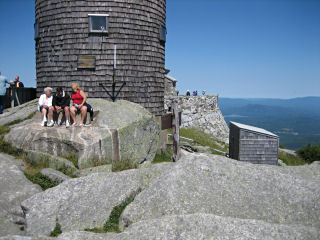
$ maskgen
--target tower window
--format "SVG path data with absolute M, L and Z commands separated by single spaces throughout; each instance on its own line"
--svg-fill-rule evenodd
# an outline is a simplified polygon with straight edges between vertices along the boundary
M 107 33 L 108 31 L 108 16 L 110 15 L 102 14 L 89 14 L 89 31 L 92 33 Z
M 160 35 L 160 41 L 162 42 L 166 42 L 166 40 L 167 30 L 165 25 L 163 25 L 161 26 Z

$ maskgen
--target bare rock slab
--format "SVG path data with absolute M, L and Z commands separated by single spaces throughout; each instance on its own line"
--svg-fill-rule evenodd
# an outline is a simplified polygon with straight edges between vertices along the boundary
M 298 225 L 286 225 L 272 224 L 257 220 L 245 219 L 239 219 L 227 217 L 221 217 L 208 214 L 199 213 L 197 214 L 176 216 L 176 215 L 163 217 L 159 219 L 155 219 L 136 223 L 131 226 L 112 240 L 144 240 L 155 239 L 178 240 L 183 240 L 187 239 L 194 240 L 221 239 L 241 239 L 245 240 L 250 239 L 278 239 L 276 240 L 291 239 L 299 240 L 308 239 L 317 239 L 320 235 L 319 231 L 315 228 Z
M 1 115 L 0 121 L 0 125 L 5 125 L 11 123 L 15 121 L 24 119 L 30 115 L 31 114 L 37 111 L 37 106 L 38 100 L 34 100 L 32 101 L 31 101 L 13 108 L 8 109 L 8 110 Z
M 88 101 L 98 113 L 96 118 L 90 126 L 82 127 L 65 128 L 64 126 L 60 127 L 45 128 L 40 126 L 40 121 L 39 116 L 29 121 L 13 126 L 10 132 L 5 136 L 5 140 L 10 142 L 20 149 L 41 152 L 57 156 L 63 156 L 71 152 L 75 153 L 79 157 L 78 166 L 82 169 L 111 163 L 115 156 L 119 156 L 120 160 L 129 160 L 135 163 L 140 163 L 146 161 L 152 161 L 156 152 L 159 140 L 159 125 L 152 114 L 140 105 L 126 101 L 120 100 L 114 103 L 103 99 L 89 99 Z
M 34 151 L 30 150 L 32 151 L 27 151 L 26 157 L 26 161 L 31 164 L 36 165 L 45 166 L 72 176 L 73 175 L 77 175 L 79 174 L 79 170 L 75 167 L 73 163 L 63 158 L 54 155 L 41 152 L 37 151 Z
M 9 236 L 0 237 L 0 240 L 52 240 L 57 238 L 53 238 L 45 236 L 35 236 L 33 237 L 29 236 L 13 235 L 7 235 Z
M 67 180 L 55 187 L 47 190 L 43 193 L 37 194 L 23 202 L 22 206 L 24 210 L 26 219 L 26 233 L 33 236 L 40 235 L 49 235 L 54 229 L 57 223 L 59 223 L 63 232 L 67 231 L 88 229 L 102 227 L 108 218 L 113 208 L 139 192 L 150 184 L 158 177 L 173 166 L 169 164 L 158 164 L 149 168 L 130 170 L 117 173 L 94 173 L 84 177 Z
M 90 168 L 86 168 L 79 171 L 77 175 L 78 177 L 82 177 L 86 176 L 90 174 L 102 172 L 112 172 L 112 164 L 106 164 L 108 165 L 103 165 L 95 167 Z
M 99 234 L 83 231 L 73 231 L 69 232 L 63 233 L 59 236 L 58 236 L 57 240 L 89 240 L 87 239 L 94 240 L 112 240 L 116 238 L 117 234 L 113 233 Z
M 71 179 L 70 177 L 58 171 L 51 168 L 45 168 L 40 171 L 41 174 L 47 177 L 51 180 L 55 182 L 61 183 L 66 180 Z
M 297 176 L 292 173 L 288 169 L 282 170 L 282 167 L 274 166 L 258 166 L 229 159 L 221 156 L 201 154 L 191 154 L 178 161 L 176 165 L 156 180 L 152 185 L 137 196 L 134 201 L 124 211 L 120 220 L 123 227 L 139 221 L 153 219 L 168 215 L 180 215 L 200 213 L 204 213 L 236 218 L 261 220 L 266 222 L 280 224 L 300 224 L 320 228 L 320 185 L 316 178 L 304 179 L 301 174 Z M 306 171 L 302 166 L 301 171 Z
M 75 231 L 65 232 L 58 236 L 57 240 L 143 240 L 152 240 L 156 239 L 163 240 L 206 240 L 210 239 L 227 240 L 233 239 L 246 240 L 254 239 L 291 240 L 317 240 L 320 236 L 319 230 L 315 228 L 301 225 L 288 225 L 267 223 L 263 221 L 248 219 L 238 219 L 227 217 L 222 217 L 209 214 L 200 214 L 163 216 L 162 218 L 138 222 L 133 224 L 120 234 L 110 233 L 102 234 L 98 234 L 82 231 Z M 0 240 L 44 240 L 48 238 L 32 237 L 24 238 L 0 238 Z
M 68 180 L 58 186 L 36 195 L 26 200 L 22 204 L 26 218 L 26 232 L 30 235 L 40 235 L 38 234 L 49 235 L 53 231 L 57 223 L 61 224 L 62 231 L 81 230 L 88 228 L 102 227 L 104 223 L 108 218 L 114 206 L 118 205 L 130 197 L 138 193 L 140 189 L 139 176 L 136 171 L 129 171 L 118 174 L 112 173 L 106 174 L 102 173 L 92 174 L 86 177 Z
M 23 212 L 20 205 L 22 201 L 32 196 L 33 195 L 42 191 L 40 186 L 34 184 L 29 181 L 24 175 L 19 166 L 17 166 L 17 160 L 10 156 L 0 153 L 0 236 L 4 236 L 10 234 L 24 234 L 20 229 L 24 223 Z
M 299 225 L 287 225 L 267 223 L 263 221 L 248 219 L 238 219 L 227 217 L 221 217 L 213 215 L 200 213 L 200 214 L 183 215 L 177 216 L 175 215 L 162 217 L 162 218 L 138 222 L 133 224 L 123 232 L 119 234 L 97 234 L 85 232 L 70 232 L 64 233 L 58 237 L 58 240 L 88 239 L 101 240 L 149 240 L 153 239 L 170 240 L 187 240 L 230 239 L 241 239 L 246 240 L 250 239 L 297 240 L 303 240 L 305 239 L 314 240 L 318 239 L 320 235 L 319 231 L 315 228 Z

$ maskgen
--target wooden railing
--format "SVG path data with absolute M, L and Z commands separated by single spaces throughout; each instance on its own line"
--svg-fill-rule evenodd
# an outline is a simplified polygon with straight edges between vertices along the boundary
M 23 88 L 9 87 L 11 88 L 7 88 L 6 97 L 7 97 L 5 107 L 6 108 L 14 107 L 25 103 L 30 101 L 36 99 L 36 88 Z

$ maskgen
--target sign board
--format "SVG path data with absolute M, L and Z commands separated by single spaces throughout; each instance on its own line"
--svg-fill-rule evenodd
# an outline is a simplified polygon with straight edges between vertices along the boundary
M 94 56 L 79 56 L 78 59 L 78 68 L 83 69 L 94 69 L 95 67 L 96 60 Z
M 161 117 L 161 130 L 164 130 L 172 128 L 172 120 L 173 116 L 172 113 L 169 113 Z M 181 118 L 182 112 L 179 112 L 179 124 L 181 127 L 181 121 L 182 123 Z

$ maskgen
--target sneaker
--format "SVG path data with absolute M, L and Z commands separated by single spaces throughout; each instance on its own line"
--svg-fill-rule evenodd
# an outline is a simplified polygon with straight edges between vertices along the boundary
M 46 126 L 45 125 L 45 121 L 42 121 L 41 124 L 42 127 Z
M 52 121 L 51 120 L 49 124 L 46 125 L 49 127 L 53 127 L 54 126 L 54 122 Z
M 69 128 L 70 126 L 70 124 L 68 120 L 66 122 L 66 128 Z

